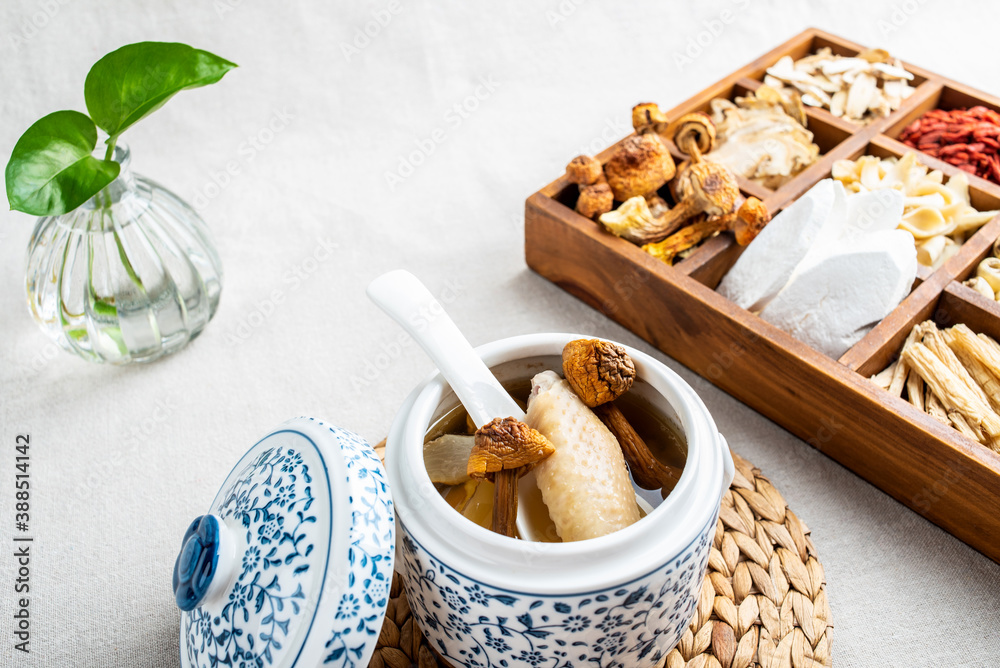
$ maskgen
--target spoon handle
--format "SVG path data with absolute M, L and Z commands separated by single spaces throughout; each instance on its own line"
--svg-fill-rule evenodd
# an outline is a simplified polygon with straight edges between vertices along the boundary
M 512 417 L 523 422 L 525 414 L 496 379 L 437 300 L 415 276 L 404 270 L 395 270 L 382 275 L 368 285 L 367 294 L 371 300 L 396 321 L 419 343 L 441 372 L 478 428 L 497 417 Z

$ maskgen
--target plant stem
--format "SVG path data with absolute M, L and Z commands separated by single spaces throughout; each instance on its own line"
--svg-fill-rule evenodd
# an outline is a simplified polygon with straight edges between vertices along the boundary
M 116 146 L 117 136 L 111 136 L 105 141 L 108 147 L 104 158 L 107 162 L 113 159 L 115 147 Z

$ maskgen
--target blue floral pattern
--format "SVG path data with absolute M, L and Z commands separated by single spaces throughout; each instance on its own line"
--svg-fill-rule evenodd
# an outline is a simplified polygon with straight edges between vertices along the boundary
M 368 444 L 356 434 L 342 430 L 336 430 L 348 472 L 347 480 L 351 496 L 352 516 L 346 587 L 338 602 L 334 616 L 335 627 L 325 645 L 324 664 L 341 668 L 364 668 L 378 639 L 390 591 L 395 547 L 394 509 L 385 475 L 380 462 Z
M 631 668 L 655 665 L 678 643 L 693 614 L 706 569 L 717 515 L 691 544 L 660 568 L 632 582 L 608 589 L 577 595 L 542 596 L 497 588 L 474 580 L 446 566 L 403 529 L 402 548 L 403 577 L 409 603 L 425 634 L 438 652 L 455 667 L 474 668 L 569 668 L 589 665 L 604 668 Z
M 181 615 L 183 665 L 199 668 L 288 665 L 305 655 L 323 655 L 319 660 L 338 668 L 362 668 L 375 648 L 389 594 L 395 546 L 393 506 L 382 467 L 370 446 L 360 436 L 309 418 L 300 418 L 262 440 L 240 463 L 216 498 L 212 511 L 233 531 L 237 531 L 244 547 L 234 567 L 233 581 L 224 598 Z M 332 536 L 334 502 L 338 508 L 350 507 L 350 536 Z M 330 467 L 316 444 L 307 434 L 324 437 L 327 429 L 334 438 L 327 443 L 328 456 L 343 456 L 344 468 Z M 347 563 L 329 563 L 332 541 L 341 546 L 338 561 L 347 555 Z M 327 479 L 337 470 L 346 470 L 346 481 Z M 294 422 L 313 422 L 304 432 L 296 431 Z
M 202 606 L 183 617 L 182 630 L 187 636 L 187 657 L 191 666 L 261 666 L 273 664 L 286 648 L 289 627 L 295 617 L 303 613 L 305 597 L 303 586 L 306 574 L 323 568 L 326 550 L 315 551 L 319 531 L 314 529 L 317 520 L 312 489 L 313 478 L 308 465 L 295 448 L 279 446 L 264 449 L 238 474 L 236 480 L 220 495 L 221 501 L 215 511 L 230 526 L 242 527 L 246 545 L 235 581 L 229 590 L 228 599 L 217 615 Z

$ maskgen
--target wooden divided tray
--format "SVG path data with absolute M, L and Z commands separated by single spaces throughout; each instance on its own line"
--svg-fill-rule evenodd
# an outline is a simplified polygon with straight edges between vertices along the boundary
M 921 267 L 912 292 L 897 308 L 839 360 L 831 359 L 717 294 L 714 289 L 742 251 L 729 234 L 714 237 L 671 267 L 573 211 L 578 190 L 564 175 L 527 199 L 525 217 L 526 257 L 529 267 L 616 321 L 995 561 L 1000 561 L 1000 456 L 878 387 L 867 378 L 890 364 L 913 325 L 929 318 L 944 326 L 962 322 L 974 330 L 1000 339 L 1000 306 L 962 284 L 1000 235 L 1000 218 L 993 219 L 966 241 L 957 255 L 935 272 Z M 863 155 L 900 156 L 912 150 L 895 139 L 906 125 L 929 109 L 982 105 L 1000 111 L 999 99 L 904 62 L 904 67 L 915 75 L 915 92 L 892 114 L 864 127 L 807 106 L 808 125 L 823 153 L 818 161 L 776 191 L 739 179 L 744 194 L 759 197 L 775 214 L 829 174 L 834 161 Z M 669 111 L 671 120 L 691 111 L 706 110 L 714 97 L 732 98 L 761 87 L 765 70 L 785 54 L 797 59 L 828 45 L 837 54 L 854 55 L 864 47 L 811 28 Z M 969 174 L 971 203 L 980 210 L 1000 209 L 1000 186 Z M 960 170 L 918 151 L 917 160 L 950 178 Z M 597 156 L 605 163 L 618 144 Z M 676 158 L 684 157 L 671 146 Z

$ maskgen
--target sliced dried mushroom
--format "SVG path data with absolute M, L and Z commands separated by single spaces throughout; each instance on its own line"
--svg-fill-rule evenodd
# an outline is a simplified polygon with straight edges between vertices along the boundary
M 834 54 L 828 46 L 795 62 L 790 56 L 784 56 L 768 69 L 763 83 L 778 88 L 792 88 L 798 90 L 805 105 L 828 108 L 834 116 L 841 116 L 855 122 L 864 123 L 891 113 L 916 89 L 907 82 L 914 80 L 914 75 L 903 68 L 901 62 L 881 49 L 870 49 L 852 57 Z
M 818 159 L 820 149 L 813 141 L 813 134 L 802 124 L 805 119 L 800 96 L 793 90 L 779 91 L 769 86 L 761 86 L 757 92 L 732 100 L 714 99 L 711 104 L 712 119 L 717 131 L 717 147 L 706 159 L 725 165 L 737 174 L 771 189 L 779 188 Z

